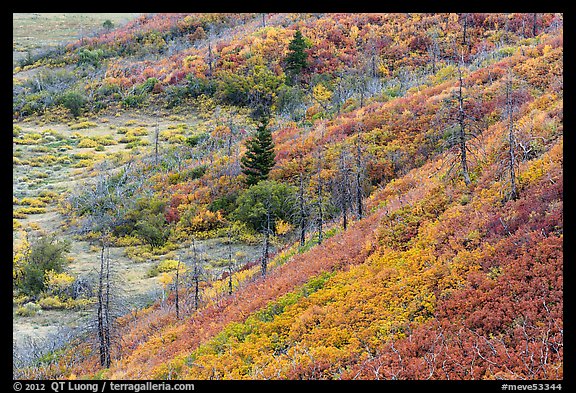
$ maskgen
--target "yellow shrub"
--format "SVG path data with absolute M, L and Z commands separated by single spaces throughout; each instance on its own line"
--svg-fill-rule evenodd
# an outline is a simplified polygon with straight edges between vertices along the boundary
M 20 204 L 23 205 L 27 205 L 33 207 L 45 207 L 47 203 L 46 201 L 40 199 L 28 197 L 25 197 L 20 200 Z
M 178 263 L 180 263 L 176 260 L 171 259 L 167 259 L 162 261 L 158 264 L 157 269 L 160 272 L 167 272 L 176 270 L 178 267 Z
M 46 209 L 41 207 L 22 207 L 24 208 L 20 208 L 13 211 L 13 217 L 16 218 L 25 218 L 25 216 L 25 215 L 30 214 L 41 214 L 46 213 Z
M 148 130 L 144 127 L 136 127 L 130 130 L 130 131 L 133 135 L 138 136 L 148 135 Z
M 41 228 L 39 224 L 35 222 L 30 222 L 29 227 L 34 230 L 40 230 Z
M 50 293 L 62 293 L 69 289 L 74 282 L 75 278 L 69 274 L 64 272 L 62 273 L 58 273 L 52 270 L 50 270 L 45 273 L 45 285 Z
M 279 235 L 284 235 L 293 229 L 293 226 L 289 223 L 282 220 L 278 220 L 276 223 L 276 233 Z
M 46 310 L 51 309 L 65 309 L 66 307 L 66 303 L 60 300 L 61 299 L 57 296 L 48 296 L 44 298 L 42 298 L 39 302 L 39 304 L 41 308 Z
M 72 167 L 77 168 L 79 168 L 88 167 L 92 165 L 94 161 L 92 160 L 87 159 L 83 159 L 72 165 Z
M 96 127 L 97 125 L 95 122 L 85 121 L 79 123 L 70 125 L 70 129 L 74 129 L 72 130 L 79 129 L 83 129 L 92 127 Z
M 98 146 L 99 144 L 99 143 L 89 138 L 85 138 L 81 139 L 77 146 L 77 147 L 82 148 L 94 148 Z
M 132 236 L 126 236 L 119 238 L 115 241 L 115 245 L 119 247 L 123 247 L 141 245 L 142 241 L 136 237 Z

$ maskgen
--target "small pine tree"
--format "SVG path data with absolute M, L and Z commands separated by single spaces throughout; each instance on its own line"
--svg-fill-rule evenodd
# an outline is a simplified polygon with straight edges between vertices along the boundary
M 307 44 L 301 32 L 298 29 L 295 33 L 293 38 L 288 47 L 289 52 L 285 59 L 285 71 L 290 82 L 294 82 L 301 73 L 303 69 L 307 67 L 307 54 L 305 51 Z
M 111 30 L 114 26 L 113 22 L 111 20 L 107 19 L 107 20 L 103 22 L 103 26 L 107 31 Z
M 247 151 L 241 159 L 242 171 L 246 176 L 246 184 L 249 186 L 256 184 L 262 180 L 267 180 L 270 169 L 274 166 L 275 162 L 274 144 L 272 138 L 271 131 L 268 130 L 265 123 L 261 123 L 255 136 L 246 141 L 246 145 Z

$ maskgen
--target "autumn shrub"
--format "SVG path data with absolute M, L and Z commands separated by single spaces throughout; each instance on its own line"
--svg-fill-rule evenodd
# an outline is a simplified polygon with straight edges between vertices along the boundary
M 22 226 L 21 222 L 15 219 L 13 219 L 13 230 L 19 229 L 23 227 Z
M 17 138 L 18 137 L 19 137 L 22 131 L 22 129 L 21 127 L 17 125 L 13 125 L 13 137 Z
M 178 269 L 179 261 L 172 259 L 165 259 L 161 261 L 156 265 L 157 266 L 152 267 L 148 273 L 149 278 L 150 277 L 154 277 L 161 273 L 168 273 L 174 271 Z
M 39 198 L 23 197 L 19 202 L 20 205 L 27 205 L 33 207 L 44 207 L 49 203 L 45 200 Z
M 152 250 L 151 246 L 147 245 L 135 246 L 127 246 L 124 251 L 127 258 L 128 258 L 136 262 L 145 262 L 154 259 L 154 255 L 152 254 Z
M 57 295 L 53 296 L 47 296 L 40 299 L 38 303 L 41 308 L 46 310 L 55 309 L 66 309 L 66 302 L 62 301 Z
M 84 168 L 89 167 L 93 165 L 95 161 L 94 159 L 81 159 L 72 165 L 73 168 Z
M 92 137 L 92 139 L 101 145 L 106 146 L 112 145 L 116 145 L 119 143 L 110 135 L 106 135 L 102 136 L 96 136 Z
M 73 289 L 72 287 L 75 281 L 75 278 L 69 274 L 65 272 L 59 273 L 53 270 L 49 270 L 45 272 L 45 292 L 57 296 L 71 297 L 73 294 Z
M 133 134 L 129 134 L 128 131 L 124 136 L 119 138 L 118 141 L 120 143 L 128 143 L 140 141 L 141 139 Z
M 260 241 L 260 237 L 258 233 L 251 228 L 245 223 L 240 221 L 232 221 L 228 226 L 222 227 L 218 229 L 217 236 L 220 237 L 226 237 L 229 233 L 234 240 L 237 241 L 248 244 L 255 244 Z
M 70 125 L 70 129 L 74 130 L 79 129 L 84 129 L 94 127 L 98 126 L 97 125 L 97 123 L 89 121 L 83 121 L 78 123 Z
M 138 138 L 137 139 L 132 141 L 132 142 L 127 143 L 125 147 L 127 149 L 132 149 L 141 146 L 146 146 L 150 145 L 150 142 L 149 141 Z
M 25 218 L 29 214 L 41 214 L 46 213 L 46 209 L 43 207 L 23 207 L 21 208 L 15 209 L 13 212 L 13 217 L 16 218 Z
M 158 247 L 152 248 L 151 252 L 154 258 L 158 259 L 159 256 L 170 256 L 173 251 L 179 249 L 180 247 L 180 243 L 176 243 L 172 242 L 169 238 L 163 245 Z
M 41 311 L 41 307 L 37 304 L 33 302 L 28 302 L 22 306 L 18 307 L 16 311 L 16 314 L 20 316 L 27 317 L 34 316 Z
M 99 143 L 90 138 L 84 138 L 80 140 L 77 146 L 77 147 L 82 148 L 94 148 L 99 146 Z
M 125 235 L 118 238 L 115 238 L 114 242 L 115 246 L 120 247 L 124 247 L 140 245 L 142 244 L 142 239 L 138 238 L 139 237 L 129 235 Z
M 226 223 L 225 219 L 219 211 L 215 212 L 208 210 L 201 209 L 203 210 L 196 211 L 196 209 L 188 209 L 181 217 L 177 225 L 179 229 L 191 234 L 195 234 L 203 232 L 207 232 L 213 230 L 224 227 Z

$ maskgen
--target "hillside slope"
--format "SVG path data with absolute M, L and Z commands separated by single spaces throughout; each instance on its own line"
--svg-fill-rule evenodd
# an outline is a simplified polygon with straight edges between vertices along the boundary
M 243 189 L 238 162 L 244 140 L 254 126 L 250 121 L 253 101 L 244 102 L 238 92 L 273 91 L 272 121 L 276 163 L 269 176 L 276 181 L 295 184 L 304 177 L 311 196 L 324 184 L 338 197 L 337 180 L 345 173 L 362 176 L 363 214 L 351 214 L 346 228 L 342 228 L 343 209 L 335 201 L 327 235 L 319 245 L 314 228 L 308 233 L 306 245 L 289 244 L 271 260 L 269 273 L 262 278 L 256 265 L 233 273 L 235 285 L 232 295 L 226 292 L 227 276 L 204 284 L 204 300 L 196 311 L 189 292 L 181 290 L 183 315 L 176 319 L 173 292 L 168 300 L 118 319 L 110 368 L 101 368 L 95 337 L 83 337 L 50 361 L 22 373 L 29 377 L 131 379 L 563 379 L 563 37 L 558 15 L 544 14 L 530 31 L 528 14 L 496 15 L 377 15 L 369 14 L 287 15 L 269 15 L 264 28 L 258 15 L 208 17 L 204 15 L 160 15 L 145 18 L 87 43 L 89 50 L 106 49 L 110 58 L 103 81 L 126 90 L 155 78 L 149 93 L 141 99 L 153 105 L 190 103 L 206 117 L 206 138 L 196 146 L 199 154 L 165 171 L 150 172 L 156 198 L 166 200 L 166 223 L 180 230 L 187 214 L 210 215 L 216 201 L 232 200 Z M 281 90 L 273 81 L 284 78 L 281 59 L 296 27 L 310 40 L 310 67 L 303 77 L 308 98 L 280 100 Z M 370 81 L 379 88 L 353 89 L 347 98 L 338 100 L 346 72 L 370 69 L 372 60 L 378 63 Z M 220 37 L 213 49 L 219 54 L 212 64 L 206 39 L 198 29 L 219 24 Z M 463 178 L 460 144 L 455 142 L 465 124 L 470 183 Z M 179 176 L 200 166 L 205 169 L 198 177 Z M 179 87 L 187 89 L 178 103 L 171 102 Z M 189 92 L 203 80 L 215 83 L 199 87 L 202 93 Z M 343 169 L 346 157 L 363 162 Z M 242 131 L 233 113 L 245 115 Z M 154 38 L 157 52 L 139 53 L 152 44 Z M 187 239 L 191 232 L 181 229 L 179 240 Z M 176 47 L 187 36 L 189 47 Z M 461 45 L 464 22 L 468 36 Z M 225 219 L 232 220 L 224 208 L 219 210 Z M 164 46 L 171 38 L 173 53 Z

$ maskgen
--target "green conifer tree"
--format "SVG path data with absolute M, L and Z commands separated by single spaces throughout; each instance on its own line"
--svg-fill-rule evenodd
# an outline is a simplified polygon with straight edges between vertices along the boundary
M 265 121 L 258 128 L 256 135 L 246 141 L 246 146 L 247 150 L 244 156 L 241 158 L 242 170 L 246 176 L 246 184 L 249 186 L 256 184 L 262 180 L 267 180 L 270 169 L 274 166 L 275 162 L 274 144 L 272 138 L 271 131 L 267 129 Z
M 307 44 L 301 32 L 298 29 L 295 33 L 293 38 L 288 47 L 289 52 L 285 59 L 285 71 L 288 78 L 289 82 L 293 83 L 297 81 L 303 69 L 307 67 L 307 54 L 305 51 Z

